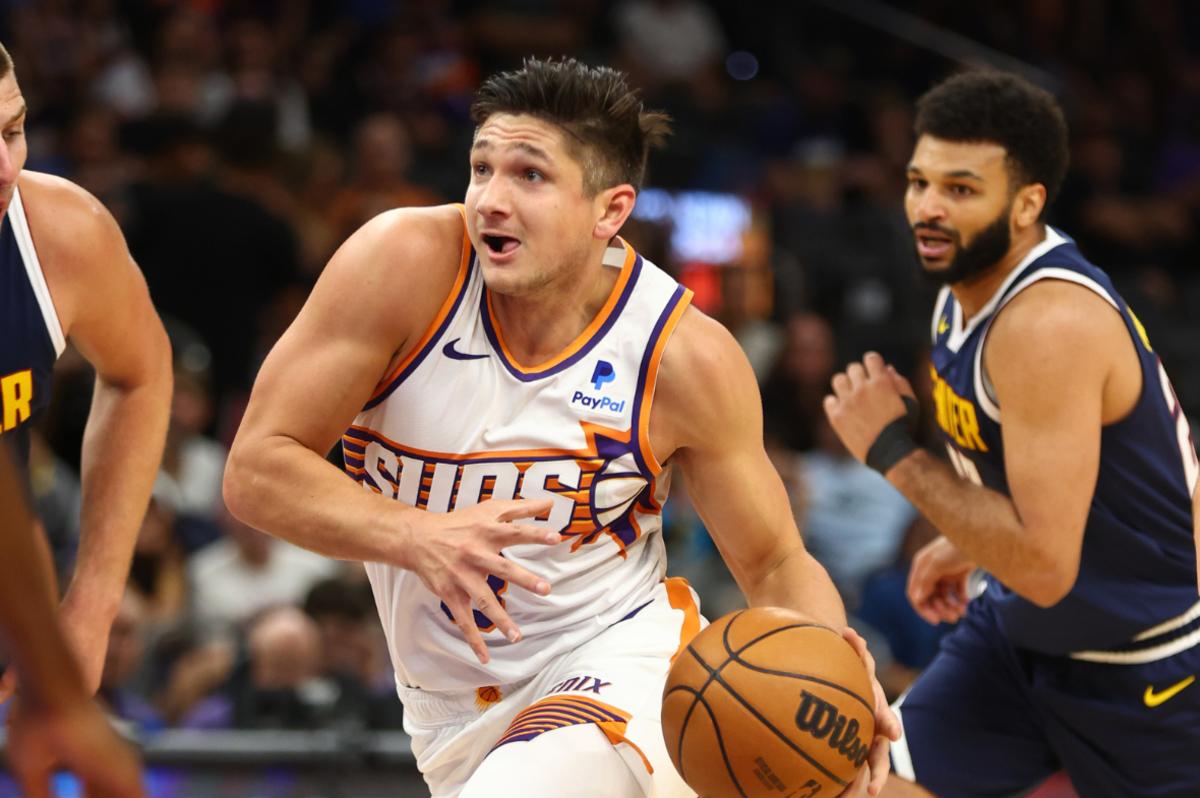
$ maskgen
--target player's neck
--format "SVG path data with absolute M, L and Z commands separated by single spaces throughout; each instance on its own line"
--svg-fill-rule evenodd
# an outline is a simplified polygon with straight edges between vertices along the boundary
M 589 257 L 587 265 L 564 275 L 533 294 L 518 296 L 491 294 L 491 306 L 509 352 L 523 366 L 537 365 L 555 357 L 574 341 L 596 317 L 609 297 L 620 274 L 620 269 L 604 267 L 602 249 Z
M 962 309 L 962 320 L 964 325 L 978 313 L 992 298 L 1014 269 L 1018 268 L 1030 251 L 1045 239 L 1045 226 L 1041 223 L 1034 225 L 1015 237 L 1005 256 L 992 267 L 969 279 L 952 285 L 951 291 Z

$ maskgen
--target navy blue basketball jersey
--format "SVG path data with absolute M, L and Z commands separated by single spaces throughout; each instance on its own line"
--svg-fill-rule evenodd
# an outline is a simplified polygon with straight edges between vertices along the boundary
M 0 434 L 16 437 L 15 446 L 23 460 L 28 456 L 28 424 L 49 402 L 52 367 L 65 345 L 64 335 L 33 244 L 19 191 L 14 190 L 12 200 L 0 224 Z
M 1007 635 L 1016 646 L 1050 654 L 1094 655 L 1098 661 L 1140 661 L 1151 652 L 1167 654 L 1200 640 L 1200 629 L 1191 499 L 1200 471 L 1186 418 L 1144 329 L 1105 273 L 1084 259 L 1073 241 L 1047 226 L 1046 237 L 1009 276 L 988 303 L 968 321 L 948 288 L 942 290 L 933 315 L 932 377 L 938 425 L 955 468 L 963 477 L 1008 495 L 1001 427 L 1002 415 L 982 364 L 982 351 L 991 322 L 1004 305 L 1028 285 L 1045 278 L 1073 282 L 1100 295 L 1120 313 L 1131 336 L 1141 364 L 1143 391 L 1129 416 L 1102 429 L 1099 473 L 1085 529 L 1079 576 L 1068 596 L 1051 608 L 1042 608 L 1024 599 L 990 576 L 982 600 L 992 605 Z

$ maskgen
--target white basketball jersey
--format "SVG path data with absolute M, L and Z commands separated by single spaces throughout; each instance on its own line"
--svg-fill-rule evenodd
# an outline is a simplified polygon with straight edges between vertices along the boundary
M 651 601 L 652 590 L 665 576 L 665 551 L 661 536 L 661 510 L 668 491 L 669 473 L 652 455 L 647 430 L 658 367 L 667 342 L 692 294 L 618 238 L 604 255 L 605 266 L 621 270 L 608 300 L 592 323 L 559 356 L 531 368 L 516 363 L 508 352 L 464 226 L 463 254 L 454 288 L 413 352 L 384 380 L 343 439 L 346 471 L 366 488 L 433 513 L 461 509 L 487 499 L 552 499 L 553 510 L 535 523 L 560 531 L 563 541 L 552 546 L 522 545 L 503 550 L 504 556 L 551 582 L 552 594 L 542 597 L 493 577 L 488 580 L 524 637 L 511 645 L 489 619 L 476 609 L 474 616 L 490 649 L 491 663 L 481 666 L 442 604 L 412 572 L 377 563 L 366 564 L 399 683 L 428 690 L 450 690 L 516 683 Z

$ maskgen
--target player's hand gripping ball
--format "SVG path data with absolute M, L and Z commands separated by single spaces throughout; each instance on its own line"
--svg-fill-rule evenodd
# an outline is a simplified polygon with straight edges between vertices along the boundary
M 669 672 L 663 698 L 662 724 L 669 755 L 683 778 L 702 798 L 751 797 L 825 798 L 838 795 L 865 765 L 874 735 L 874 696 L 866 667 L 849 643 L 837 632 L 782 608 L 754 608 L 725 615 L 706 628 L 678 655 Z

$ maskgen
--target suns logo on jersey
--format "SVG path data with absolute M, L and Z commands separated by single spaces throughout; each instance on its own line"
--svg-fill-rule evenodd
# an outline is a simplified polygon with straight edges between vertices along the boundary
M 542 450 L 454 454 L 421 451 L 399 444 L 363 427 L 353 427 L 342 437 L 346 471 L 357 481 L 376 492 L 434 513 L 466 508 L 488 499 L 550 499 L 553 505 L 547 516 L 528 522 L 552 528 L 571 540 L 571 552 L 602 539 L 612 539 L 622 557 L 642 532 L 635 515 L 657 514 L 662 510 L 654 496 L 654 483 L 637 468 L 629 433 L 581 421 L 588 445 L 582 450 Z
M 935 368 L 930 367 L 937 423 L 962 449 L 987 452 L 988 448 L 981 438 L 979 425 L 974 404 L 956 394 L 946 381 L 939 376 Z
M 0 377 L 0 432 L 9 431 L 30 418 L 33 395 L 33 380 L 31 370 L 26 369 Z

